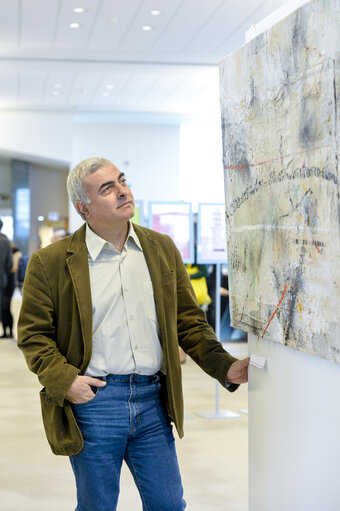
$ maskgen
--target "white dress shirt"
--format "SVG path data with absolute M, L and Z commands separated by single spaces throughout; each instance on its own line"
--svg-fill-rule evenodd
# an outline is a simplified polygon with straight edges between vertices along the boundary
M 88 251 L 89 268 L 92 302 L 92 321 L 93 325 L 92 344 L 92 354 L 90 362 L 85 374 L 89 376 L 103 376 L 107 374 L 127 374 L 134 373 L 149 375 L 157 373 L 162 367 L 163 353 L 159 337 L 159 328 L 155 306 L 152 283 L 141 245 L 130 221 L 129 230 L 126 242 L 121 253 L 110 243 L 99 237 L 86 224 L 86 234 L 85 239 Z

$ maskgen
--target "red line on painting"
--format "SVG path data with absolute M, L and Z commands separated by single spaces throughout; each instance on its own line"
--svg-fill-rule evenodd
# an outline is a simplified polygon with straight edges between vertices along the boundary
M 265 333 L 269 326 L 272 320 L 276 314 L 279 307 L 282 302 L 287 290 L 287 284 L 285 284 L 283 293 L 278 304 L 277 305 L 271 317 L 268 322 L 266 327 L 263 332 L 261 338 L 263 338 Z
M 321 252 L 314 239 L 312 241 L 319 254 L 321 254 Z
M 321 146 L 313 148 L 309 150 L 304 151 L 290 154 L 280 157 L 269 160 L 262 162 L 241 166 L 224 166 L 225 169 L 234 170 L 239 170 L 246 169 L 250 167 L 261 166 L 275 161 L 282 160 L 282 159 L 294 156 L 301 155 L 305 153 L 321 149 L 331 147 L 328 145 L 324 145 L 326 146 Z

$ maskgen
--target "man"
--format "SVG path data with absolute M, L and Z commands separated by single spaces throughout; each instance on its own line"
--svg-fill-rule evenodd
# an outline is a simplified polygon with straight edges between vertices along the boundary
M 0 218 L 0 322 L 2 318 L 2 302 L 4 293 L 7 283 L 8 277 L 11 271 L 12 267 L 12 252 L 10 242 L 8 238 L 1 232 L 3 226 L 3 222 Z
M 169 237 L 130 223 L 134 210 L 134 200 L 123 173 L 107 159 L 92 158 L 79 163 L 68 176 L 68 195 L 86 223 L 72 235 L 32 255 L 27 268 L 19 324 L 19 346 L 23 351 L 30 369 L 37 374 L 42 385 L 41 400 L 44 425 L 53 453 L 68 455 L 76 478 L 78 503 L 76 511 L 113 511 L 118 501 L 120 471 L 123 460 L 129 465 L 146 511 L 182 511 L 186 507 L 175 450 L 171 422 L 175 424 L 180 437 L 183 436 L 183 409 L 179 345 L 208 373 L 233 390 L 241 383 L 246 382 L 249 360 L 238 361 L 225 352 L 206 322 L 204 314 L 198 305 L 180 254 Z

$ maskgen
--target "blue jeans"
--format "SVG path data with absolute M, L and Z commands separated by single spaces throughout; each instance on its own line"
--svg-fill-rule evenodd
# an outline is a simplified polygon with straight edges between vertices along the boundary
M 84 437 L 84 448 L 79 454 L 69 457 L 75 475 L 78 501 L 76 511 L 115 511 L 118 502 L 120 473 L 123 460 L 127 463 L 140 494 L 143 505 L 143 511 L 183 511 L 186 506 L 183 496 L 183 491 L 171 425 L 165 409 L 162 396 L 161 379 L 160 375 L 148 376 L 132 374 L 128 375 L 109 375 L 101 379 L 107 380 L 107 386 L 93 389 L 96 393 L 94 399 L 82 404 L 73 404 L 73 410 L 79 427 Z

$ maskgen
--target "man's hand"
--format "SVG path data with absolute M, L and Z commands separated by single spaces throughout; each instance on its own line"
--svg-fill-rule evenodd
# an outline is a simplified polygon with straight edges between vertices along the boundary
M 248 382 L 248 368 L 250 360 L 249 356 L 248 358 L 242 360 L 238 360 L 233 363 L 230 368 L 227 375 L 227 381 L 232 383 L 239 384 L 245 383 Z
M 91 386 L 99 387 L 103 387 L 107 384 L 105 381 L 87 376 L 77 376 L 70 387 L 66 395 L 66 399 L 72 403 L 78 404 L 87 402 L 91 400 L 95 395 L 92 390 Z

